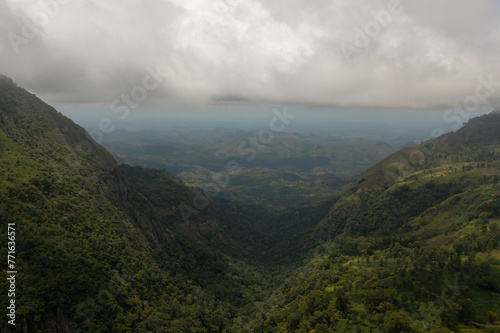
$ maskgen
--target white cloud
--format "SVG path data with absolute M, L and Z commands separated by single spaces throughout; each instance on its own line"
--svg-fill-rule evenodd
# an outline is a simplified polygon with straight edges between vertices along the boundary
M 138 0 L 119 1 L 65 0 L 66 4 L 45 7 L 54 11 L 51 16 L 45 14 L 40 3 L 55 4 L 56 0 L 31 1 L 8 0 L 0 4 L 0 71 L 52 103 L 108 103 L 121 93 L 140 83 L 146 72 L 146 67 L 159 65 L 170 74 L 160 88 L 150 94 L 147 102 L 170 104 L 175 102 L 198 103 L 227 99 L 351 106 L 403 106 L 430 107 L 453 104 L 474 92 L 479 76 L 491 75 L 500 82 L 498 59 L 500 43 L 499 2 L 492 0 L 425 0 L 421 1 L 401 0 L 403 12 L 392 15 L 389 25 L 379 28 L 367 44 L 347 62 L 340 46 L 344 43 L 354 43 L 357 31 L 367 29 L 374 20 L 373 14 L 389 8 L 390 0 L 245 0 L 172 0 L 168 1 Z M 23 30 L 29 21 L 39 22 L 36 36 L 24 37 Z M 8 38 L 13 33 L 23 38 L 15 53 Z M 495 92 L 492 103 L 498 102 L 499 93 Z

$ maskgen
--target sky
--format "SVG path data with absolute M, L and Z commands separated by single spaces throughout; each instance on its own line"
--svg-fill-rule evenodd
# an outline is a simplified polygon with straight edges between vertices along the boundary
M 227 105 L 274 103 L 347 108 L 444 108 L 460 103 L 471 109 L 487 105 L 500 106 L 500 0 L 203 0 L 1 0 L 0 5 L 0 72 L 11 77 L 20 85 L 42 97 L 46 102 L 67 108 L 87 106 L 119 108 L 139 108 L 149 106 L 164 108 L 187 105 L 193 108 L 216 104 Z

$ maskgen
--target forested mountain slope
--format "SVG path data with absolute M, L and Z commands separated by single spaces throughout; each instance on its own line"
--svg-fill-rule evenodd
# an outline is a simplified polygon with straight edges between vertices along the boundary
M 414 147 L 408 147 L 390 156 L 365 172 L 332 208 L 329 213 L 318 225 L 310 240 L 318 245 L 307 264 L 285 280 L 271 308 L 272 313 L 260 330 L 268 332 L 283 330 L 293 332 L 347 332 L 445 332 L 474 327 L 493 332 L 499 332 L 498 324 L 500 279 L 500 113 L 494 113 L 470 120 L 460 131 L 447 134 Z
M 296 260 L 297 266 L 271 278 L 263 265 L 268 254 L 262 245 L 273 241 L 266 226 L 255 222 L 259 213 L 217 197 L 186 222 L 179 208 L 183 203 L 192 204 L 196 194 L 166 171 L 120 165 L 80 127 L 4 76 L 0 76 L 0 234 L 5 241 L 8 223 L 15 224 L 16 326 L 7 325 L 7 315 L 0 319 L 2 330 L 25 332 L 420 332 L 478 331 L 498 332 L 500 280 L 500 112 L 473 119 L 460 130 L 397 152 L 370 169 L 339 199 L 309 237 L 299 244 L 309 244 L 310 256 L 305 262 Z M 0 279 L 0 295 L 7 295 L 8 280 Z M 2 241 L 0 257 L 7 258 L 8 249 Z M 9 300 L 2 296 L 0 304 L 5 310 Z M 1 270 L 8 276 L 6 263 Z
M 2 238 L 6 240 L 7 224 L 14 223 L 16 231 L 15 267 L 17 271 L 16 298 L 16 326 L 7 325 L 8 316 L 1 316 L 0 325 L 13 331 L 44 332 L 66 331 L 95 332 L 137 332 L 156 331 L 185 332 L 204 327 L 206 332 L 216 332 L 231 326 L 237 312 L 252 302 L 263 286 L 261 273 L 242 261 L 246 252 L 223 229 L 209 208 L 185 222 L 178 207 L 182 202 L 192 202 L 194 193 L 165 171 L 128 167 L 119 169 L 111 155 L 93 140 L 83 129 L 31 94 L 14 84 L 11 79 L 1 76 L 0 81 L 0 217 Z M 0 282 L 0 294 L 7 295 L 8 281 L 4 277 Z M 2 241 L 0 256 L 7 259 L 7 245 Z M 5 309 L 9 300 L 2 296 L 0 305 Z M 161 189 L 152 194 L 150 188 Z
M 481 193 L 485 194 L 485 202 L 495 202 L 495 185 L 498 180 L 498 171 L 500 155 L 500 112 L 494 113 L 473 119 L 460 130 L 423 143 L 419 146 L 405 148 L 387 158 L 364 173 L 336 204 L 319 226 L 318 230 L 328 230 L 338 234 L 342 232 L 363 233 L 376 231 L 387 234 L 395 232 L 395 228 L 409 227 L 407 222 L 397 217 L 403 214 L 410 219 L 458 194 L 460 199 L 468 195 L 469 191 L 482 189 Z M 380 220 L 380 224 L 361 223 L 361 214 L 368 206 Z M 376 198 L 379 208 L 383 210 L 381 214 L 372 210 L 376 207 L 366 205 L 367 200 Z M 453 210 L 460 205 L 453 205 Z

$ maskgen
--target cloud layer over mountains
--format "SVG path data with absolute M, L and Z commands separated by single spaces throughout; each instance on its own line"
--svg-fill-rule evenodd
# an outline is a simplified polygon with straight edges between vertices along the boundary
M 7 0 L 0 2 L 0 71 L 52 103 L 85 104 L 108 104 L 123 94 L 132 94 L 147 103 L 172 104 L 235 101 L 316 104 L 338 106 L 429 107 L 452 105 L 476 94 L 477 87 L 485 80 L 490 82 L 489 89 L 482 87 L 480 103 L 499 103 L 500 83 L 500 2 L 492 0 L 215 0 L 110 0 L 106 1 L 90 0 Z

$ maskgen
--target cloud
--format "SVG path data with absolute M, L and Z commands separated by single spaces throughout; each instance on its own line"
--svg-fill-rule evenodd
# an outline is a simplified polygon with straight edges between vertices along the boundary
M 193 0 L 110 0 L 105 2 L 94 0 L 8 0 L 0 3 L 0 71 L 52 103 L 83 104 L 108 104 L 123 93 L 128 93 L 148 75 L 147 67 L 160 67 L 166 75 L 160 86 L 149 93 L 145 103 L 164 105 L 179 103 L 198 104 L 229 101 L 317 104 L 339 106 L 407 107 L 431 107 L 451 105 L 474 93 L 481 77 L 493 76 L 495 82 L 500 80 L 498 58 L 500 43 L 500 2 L 492 0 L 421 0 L 395 0 L 215 0 L 211 1 Z M 499 103 L 499 88 L 487 102 Z

